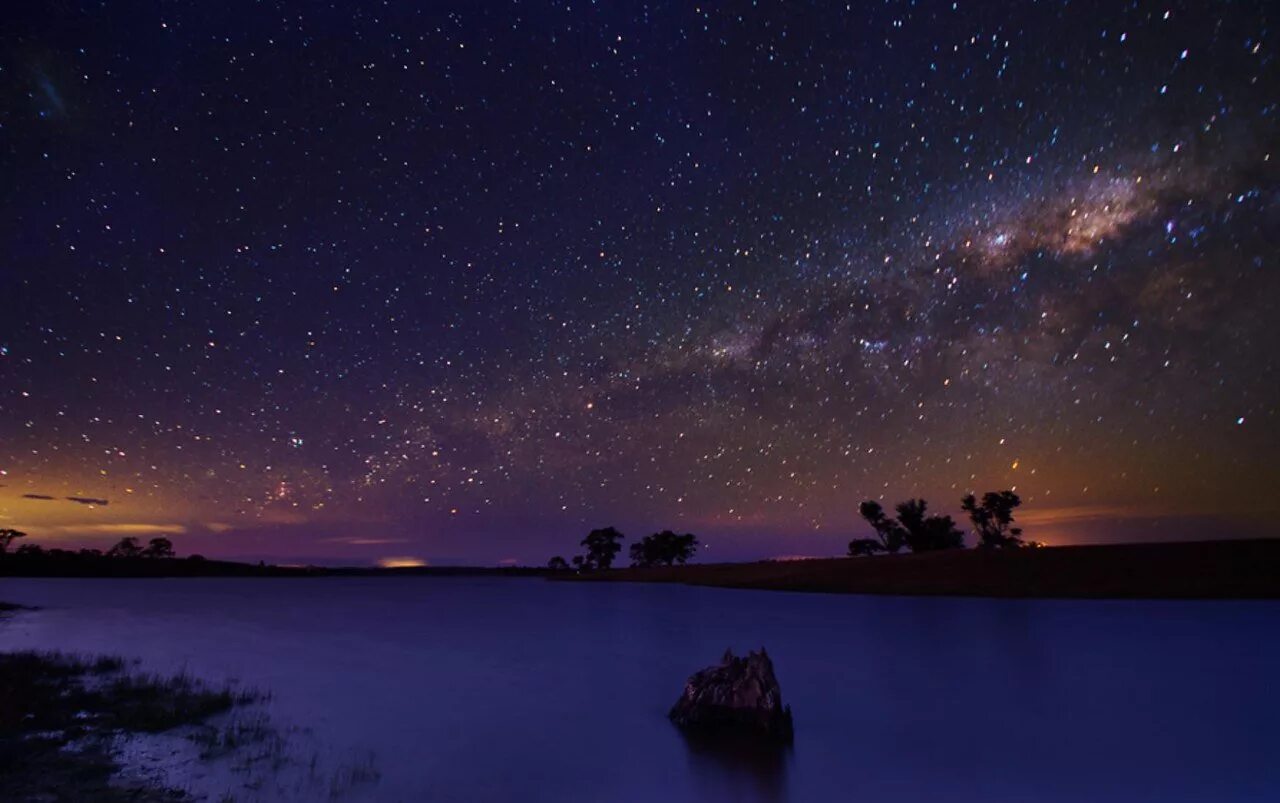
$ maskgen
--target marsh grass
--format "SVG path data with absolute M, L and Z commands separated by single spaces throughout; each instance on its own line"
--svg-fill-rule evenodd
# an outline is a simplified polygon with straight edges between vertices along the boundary
M 216 760 L 233 754 L 239 757 L 243 765 L 251 765 L 266 761 L 274 768 L 279 768 L 287 761 L 285 741 L 264 714 L 233 718 L 219 725 L 204 724 L 195 729 L 188 737 L 200 750 L 201 760 Z
M 254 693 L 211 687 L 185 673 L 170 677 L 128 673 L 125 661 L 116 657 L 89 657 L 57 653 L 27 651 L 0 654 L 0 800 L 9 801 L 170 801 L 184 797 L 174 790 L 113 785 L 110 780 L 119 768 L 108 745 L 113 735 L 164 732 L 180 726 L 195 725 L 260 697 Z M 236 730 L 233 741 L 244 741 L 250 730 Z M 266 729 L 264 722 L 252 725 L 253 733 Z
M 376 767 L 374 754 L 370 753 L 362 760 L 357 761 L 351 764 L 338 767 L 332 774 L 328 782 L 328 795 L 330 800 L 340 800 L 349 793 L 355 787 L 365 784 L 376 784 L 381 778 L 381 773 Z

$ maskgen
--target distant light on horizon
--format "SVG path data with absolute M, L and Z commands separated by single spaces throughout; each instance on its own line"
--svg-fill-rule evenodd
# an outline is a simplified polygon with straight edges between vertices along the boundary
M 376 564 L 381 568 L 386 568 L 390 569 L 399 568 L 405 568 L 424 567 L 428 565 L 428 561 L 416 557 L 406 556 L 381 557 Z

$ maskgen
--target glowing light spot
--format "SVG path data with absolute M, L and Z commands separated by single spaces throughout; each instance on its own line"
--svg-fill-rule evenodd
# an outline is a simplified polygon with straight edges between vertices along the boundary
M 416 557 L 406 556 L 393 556 L 381 558 L 377 561 L 378 567 L 391 569 L 400 568 L 409 568 L 424 567 L 428 565 L 427 561 Z

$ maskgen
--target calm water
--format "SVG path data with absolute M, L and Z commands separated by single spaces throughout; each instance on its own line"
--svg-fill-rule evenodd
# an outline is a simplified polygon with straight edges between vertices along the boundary
M 1280 603 L 1010 601 L 829 596 L 643 585 L 551 583 L 532 579 L 328 578 L 324 579 L 3 580 L 0 598 L 43 608 L 0 623 L 0 649 L 33 647 L 137 656 L 148 670 L 187 670 L 204 678 L 239 681 L 272 692 L 266 708 L 275 724 L 318 748 L 321 762 L 339 766 L 346 756 L 371 756 L 381 779 L 352 786 L 343 799 L 378 801 L 925 801 L 1253 801 L 1280 800 Z M 778 760 L 749 763 L 692 749 L 664 718 L 689 673 L 715 660 L 728 645 L 740 650 L 766 644 L 796 718 L 796 747 Z

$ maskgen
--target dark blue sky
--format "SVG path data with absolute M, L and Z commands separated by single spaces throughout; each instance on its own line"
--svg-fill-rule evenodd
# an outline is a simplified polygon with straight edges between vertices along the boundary
M 634 537 L 664 526 L 697 532 L 718 557 L 838 553 L 855 531 L 858 500 L 923 495 L 953 513 L 963 492 L 1018 487 L 1032 536 L 1052 542 L 1275 532 L 1277 225 L 1277 81 L 1272 14 L 1264 3 L 981 3 L 465 3 L 39 3 L 8 11 L 0 36 L 0 176 L 6 213 L 0 221 L 0 521 L 47 543 L 99 543 L 127 534 L 170 533 L 181 552 L 335 560 L 542 561 L 596 526 L 613 523 Z

